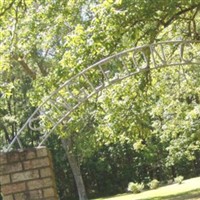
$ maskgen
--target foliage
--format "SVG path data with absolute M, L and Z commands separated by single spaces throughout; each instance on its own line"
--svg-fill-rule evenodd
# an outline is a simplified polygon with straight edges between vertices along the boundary
M 137 183 L 130 182 L 128 185 L 127 191 L 134 193 L 139 193 L 144 189 L 144 185 L 142 182 L 141 184 Z
M 88 66 L 101 59 L 120 51 L 135 46 L 167 40 L 188 39 L 199 40 L 200 24 L 199 0 L 173 0 L 169 1 L 161 0 L 150 1 L 142 0 L 80 0 L 76 1 L 48 0 L 39 1 L 27 0 L 9 0 L 0 2 L 0 148 L 10 142 L 16 133 L 35 109 L 43 100 L 62 83 Z M 63 156 L 64 152 L 61 147 L 60 138 L 65 137 L 70 137 L 73 147 L 70 151 L 75 157 L 82 171 L 89 196 L 106 195 L 124 191 L 129 181 L 139 182 L 143 181 L 147 182 L 155 178 L 161 181 L 165 181 L 181 174 L 185 177 L 192 177 L 200 174 L 200 142 L 199 131 L 200 103 L 199 96 L 200 91 L 199 68 L 188 64 L 139 74 L 96 94 L 72 114 L 72 120 L 67 125 L 63 125 L 53 132 L 58 136 L 51 136 L 47 144 L 52 151 L 58 176 L 58 184 L 60 199 L 76 198 L 73 177 L 69 164 Z M 26 147 L 34 146 L 43 134 L 39 132 L 28 129 L 21 135 L 22 144 Z M 199 45 L 193 52 L 199 57 Z M 89 74 L 95 80 L 95 74 Z M 164 51 L 170 51 L 167 47 Z M 148 63 L 152 63 L 151 57 Z M 56 115 L 51 117 L 57 119 Z M 65 98 L 68 94 L 63 94 Z M 134 176 L 134 180 L 129 179 Z M 117 66 L 112 69 L 116 70 Z
M 176 183 L 181 184 L 183 181 L 184 177 L 182 176 L 177 176 L 174 180 Z
M 112 197 L 104 198 L 100 198 L 95 200 L 137 200 L 141 199 L 156 200 L 180 200 L 187 200 L 198 199 L 199 197 L 199 195 L 200 189 L 198 184 L 200 179 L 199 177 L 195 178 L 194 178 L 186 180 L 185 181 L 183 185 L 176 184 L 164 186 L 157 189 L 152 192 L 153 191 L 149 190 L 145 191 L 140 194 L 129 194 L 123 195 L 125 194 L 119 194 Z
M 159 181 L 157 179 L 153 179 L 152 181 L 148 183 L 149 188 L 152 189 L 157 189 L 159 186 Z

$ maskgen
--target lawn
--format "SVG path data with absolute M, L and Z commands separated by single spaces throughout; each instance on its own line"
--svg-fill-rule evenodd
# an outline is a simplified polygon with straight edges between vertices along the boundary
M 182 184 L 175 184 L 164 186 L 154 190 L 150 190 L 137 194 L 125 194 L 117 195 L 112 197 L 106 198 L 100 198 L 95 200 L 200 200 L 200 177 L 196 177 L 198 178 L 187 179 L 189 180 L 184 180 Z

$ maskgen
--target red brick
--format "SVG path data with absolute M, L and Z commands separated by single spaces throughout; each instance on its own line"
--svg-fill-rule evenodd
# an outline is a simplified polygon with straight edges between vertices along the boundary
M 32 199 L 39 199 L 39 198 L 43 199 L 43 194 L 42 190 L 33 190 L 35 191 L 30 191 L 31 200 Z
M 9 152 L 7 155 L 8 164 L 9 163 L 18 162 L 19 160 L 19 154 L 16 150 L 16 152 Z
M 21 193 L 14 194 L 15 200 L 28 200 L 26 199 L 30 200 L 34 200 L 33 199 L 37 200 L 39 199 L 43 199 L 43 195 L 42 190 L 36 190 L 34 191 L 28 191 Z
M 17 173 L 11 174 L 11 178 L 12 182 L 17 182 L 29 180 L 35 179 L 39 178 L 39 171 L 37 170 L 34 170 L 30 171 L 26 171 Z
M 15 184 L 5 185 L 1 187 L 2 191 L 3 194 L 6 195 L 19 192 L 25 191 L 26 187 L 25 188 L 25 183 L 19 183 Z
M 44 168 L 40 169 L 40 174 L 42 178 L 47 177 L 48 177 L 52 176 L 53 172 L 52 172 L 51 168 Z
M 10 183 L 10 176 L 8 175 L 1 175 L 0 178 L 0 184 L 3 185 Z
M 52 188 L 47 188 L 43 190 L 44 194 L 44 196 L 45 198 L 50 197 L 54 197 L 55 195 L 55 190 Z
M 47 156 L 46 158 L 42 158 L 38 159 L 30 160 L 23 162 L 24 168 L 25 170 L 29 169 L 33 169 L 43 167 L 49 166 L 50 164 L 50 162 Z
M 36 153 L 33 149 L 32 151 L 27 151 L 26 154 L 26 158 L 27 160 L 31 159 L 36 158 Z
M 20 152 L 19 156 L 20 154 L 20 160 L 23 161 L 32 159 L 36 158 L 36 153 L 34 149 L 30 149 Z
M 52 179 L 50 178 L 46 178 L 42 179 L 35 180 L 31 181 L 28 181 L 27 185 L 29 190 L 33 190 L 47 187 L 50 187 L 54 185 Z
M 46 147 L 40 147 L 36 149 L 37 155 L 39 157 L 44 157 L 48 156 L 48 151 Z
M 1 175 L 5 174 L 6 166 L 7 165 L 0 165 L 0 175 Z
M 13 196 L 11 195 L 6 195 L 8 196 L 4 196 L 3 199 L 4 200 L 14 200 Z
M 52 161 L 50 151 L 43 147 L 38 149 L 34 149 L 22 150 L 5 153 L 0 153 L 0 174 L 1 190 L 4 195 L 4 200 L 58 200 L 58 197 L 56 193 L 56 189 L 55 185 L 54 174 L 52 168 Z
M 17 200 L 23 200 L 27 199 L 26 196 L 26 192 L 22 193 L 20 193 L 14 194 L 14 199 Z M 30 198 L 29 197 L 29 199 L 30 199 Z
M 7 162 L 7 157 L 5 153 L 0 153 L 0 164 L 3 165 L 1 164 L 6 164 Z
M 22 164 L 20 163 L 11 163 L 13 164 L 5 165 L 1 165 L 0 168 L 0 175 L 7 174 L 14 172 L 22 171 Z

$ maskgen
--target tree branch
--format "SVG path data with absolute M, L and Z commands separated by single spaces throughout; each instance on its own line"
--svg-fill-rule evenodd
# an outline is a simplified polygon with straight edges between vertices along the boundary
M 47 75 L 47 71 L 46 71 L 41 63 L 37 62 L 37 64 L 39 68 L 42 75 L 45 76 Z
M 162 21 L 161 20 L 162 25 L 166 28 L 168 26 L 181 15 L 187 12 L 199 7 L 200 5 L 200 4 L 195 5 L 193 6 L 180 11 L 175 14 L 168 20 L 166 22 Z
M 36 79 L 36 73 L 31 70 L 25 61 L 20 59 L 19 61 L 18 59 L 18 61 L 23 68 L 26 73 L 33 79 Z
M 13 56 L 14 59 L 21 65 L 25 72 L 27 74 L 33 79 L 35 80 L 36 78 L 36 73 L 32 70 L 30 68 L 26 62 L 25 62 L 23 58 L 17 56 Z
M 15 2 L 15 0 L 13 0 L 8 6 L 8 7 L 3 10 L 0 14 L 0 17 L 4 15 L 7 11 L 11 9 L 11 8 Z
M 0 122 L 0 128 L 4 131 L 5 135 L 5 137 L 6 141 L 11 142 L 12 140 L 12 139 L 9 135 L 9 134 L 5 126 Z
M 37 64 L 39 68 L 41 73 L 43 76 L 47 76 L 48 73 L 46 69 L 45 68 L 45 64 L 44 66 L 45 61 L 44 61 L 49 51 L 49 49 L 47 49 L 44 56 L 41 60 L 42 61 L 38 61 Z

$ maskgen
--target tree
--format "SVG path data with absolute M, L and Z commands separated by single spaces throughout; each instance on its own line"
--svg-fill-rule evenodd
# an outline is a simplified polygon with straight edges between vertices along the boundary
M 42 100 L 42 98 L 49 94 L 48 90 L 52 90 L 59 85 L 58 84 L 57 80 L 62 78 L 60 76 L 59 62 L 63 54 L 66 49 L 63 46 L 64 42 L 64 37 L 72 31 L 74 27 L 81 19 L 81 13 L 78 13 L 79 9 L 84 1 L 79 1 L 78 6 L 75 8 L 75 2 L 71 1 L 66 2 L 60 1 L 53 2 L 49 1 L 36 2 L 34 1 L 20 1 L 0 2 L 1 10 L 0 14 L 1 18 L 1 30 L 0 30 L 2 38 L 1 45 L 2 60 L 0 68 L 4 76 L 9 72 L 8 77 L 4 77 L 2 80 L 2 86 L 8 86 L 1 89 L 2 96 L 5 100 L 2 104 L 1 111 L 2 117 L 2 121 L 0 122 L 2 130 L 1 135 L 5 142 L 10 142 L 19 128 L 22 126 L 25 120 L 24 117 L 27 118 L 39 104 Z M 27 140 L 27 134 L 25 137 L 26 145 L 33 145 L 37 142 L 39 135 L 33 135 L 31 141 Z M 32 134 L 31 130 L 28 130 L 28 135 Z M 21 109 L 29 112 L 21 112 Z M 80 191 L 82 185 L 79 184 Z M 86 199 L 86 195 L 84 198 L 80 197 L 82 199 Z M 7 130 L 10 125 L 11 129 Z M 54 65 L 56 65 L 56 69 L 54 69 Z M 9 124 L 5 126 L 5 122 Z M 28 110 L 24 107 L 27 106 Z
M 86 29 L 80 24 L 74 32 L 74 35 L 70 35 L 67 39 L 67 46 L 70 50 L 66 52 L 61 62 L 62 66 L 67 65 L 73 67 L 76 61 L 78 60 L 76 67 L 79 71 L 93 62 L 102 58 L 129 47 L 134 43 L 138 45 L 162 40 L 171 39 L 198 39 L 196 23 L 199 17 L 199 3 L 194 1 L 192 2 L 174 1 L 166 2 L 154 1 L 150 6 L 148 1 L 99 1 L 91 9 L 93 12 L 93 18 L 90 25 Z M 117 97 L 115 88 L 110 90 L 108 93 L 103 93 L 102 98 L 105 103 L 107 99 L 106 96 L 112 97 L 116 97 L 109 105 L 108 101 L 107 109 L 102 109 L 102 103 L 100 101 L 99 110 L 104 110 L 106 118 L 102 113 L 96 122 L 100 130 L 97 135 L 103 134 L 103 143 L 107 142 L 110 143 L 117 140 L 116 132 L 123 138 L 121 129 L 127 130 L 130 125 L 137 130 L 137 135 L 129 134 L 131 137 L 135 136 L 135 138 L 142 139 L 149 135 L 149 141 L 158 130 L 158 126 L 155 131 L 151 123 L 155 123 L 152 113 L 150 105 L 154 103 L 143 102 L 142 98 L 147 98 L 147 95 L 144 96 L 144 92 L 149 95 L 155 92 L 150 86 L 154 80 L 151 80 L 152 73 L 148 73 L 137 77 L 139 88 L 129 90 L 126 94 L 129 98 L 131 93 L 142 97 L 138 103 L 132 102 L 129 108 L 138 107 L 138 114 L 136 109 L 133 114 L 124 114 L 123 110 L 127 110 L 126 106 L 128 101 L 124 101 L 125 107 L 116 106 L 121 101 L 121 90 L 119 97 Z M 117 88 L 127 89 L 127 81 L 125 85 L 121 85 Z M 127 118 L 121 119 L 123 115 L 130 117 L 130 121 L 127 122 Z M 155 103 L 160 94 L 152 98 Z M 193 149 L 199 148 L 197 143 Z M 174 143 L 174 148 L 177 141 L 182 139 L 177 139 Z M 170 145 L 168 140 L 165 148 Z M 135 83 L 132 79 L 129 83 L 133 84 Z M 165 97 L 171 99 L 172 95 Z M 172 156 L 176 148 L 168 158 Z M 174 105 L 178 102 L 173 101 Z M 179 113 L 184 110 L 178 110 Z M 185 123 L 182 117 L 182 123 Z M 176 77 L 175 81 L 179 81 Z M 182 159 L 185 155 L 181 155 Z M 157 139 L 160 143 L 160 138 Z M 155 106 L 160 105 L 156 103 Z M 160 131 L 158 134 L 162 135 Z M 71 74 L 75 74 L 76 71 Z
M 141 45 L 169 39 L 199 39 L 199 1 L 195 0 L 191 1 L 175 0 L 168 1 L 124 0 L 87 1 L 81 0 L 77 1 L 69 0 L 64 2 L 60 0 L 52 1 L 46 0 L 39 2 L 30 0 L 0 1 L 0 25 L 1 44 L 0 53 L 1 57 L 0 68 L 1 72 L 0 87 L 1 100 L 0 105 L 0 125 L 1 129 L 0 136 L 5 141 L 9 142 L 28 116 L 42 101 L 46 97 L 62 83 L 88 66 L 105 57 L 136 45 Z M 141 155 L 140 163 L 146 171 L 151 171 L 155 174 L 155 165 L 162 165 L 162 170 L 166 161 L 169 166 L 174 166 L 177 157 L 182 158 L 186 157 L 190 160 L 194 159 L 199 148 L 198 139 L 198 75 L 195 82 L 192 77 L 198 74 L 198 69 L 191 70 L 187 67 L 180 76 L 179 71 L 173 70 L 157 72 L 148 72 L 127 80 L 116 86 L 95 96 L 89 100 L 72 115 L 72 122 L 58 129 L 57 134 L 63 138 L 63 145 L 73 170 L 78 187 L 80 199 L 86 199 L 85 190 L 80 175 L 80 167 L 106 144 L 108 148 L 115 146 L 123 148 L 126 143 L 133 146 L 133 151 Z M 41 133 L 34 134 L 29 129 L 22 139 L 23 144 L 34 145 Z M 159 162 L 153 157 L 159 151 L 163 151 L 163 159 Z M 185 148 L 181 151 L 181 155 L 174 153 L 184 144 Z M 180 86 L 176 85 L 177 92 L 172 92 L 174 82 L 178 82 Z M 148 63 L 151 63 L 150 51 L 148 53 Z M 151 161 L 153 166 L 146 165 Z M 195 88 L 195 93 L 189 88 Z M 192 138 L 188 137 L 192 132 Z M 157 145 L 161 143 L 163 147 Z M 146 159 L 142 161 L 142 156 Z

